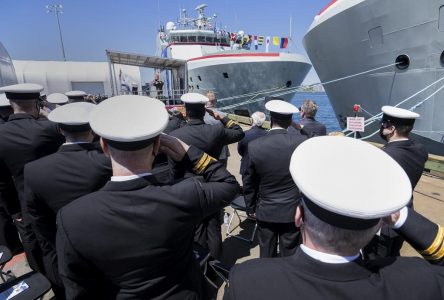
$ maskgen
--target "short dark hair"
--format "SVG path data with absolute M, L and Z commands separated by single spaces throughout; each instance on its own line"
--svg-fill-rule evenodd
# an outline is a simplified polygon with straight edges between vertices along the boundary
M 280 119 L 272 117 L 271 118 L 271 126 L 276 125 L 277 125 L 285 129 L 286 129 L 292 124 L 292 120 L 291 118 L 287 119 Z
M 198 119 L 203 119 L 205 115 L 206 110 L 205 109 L 205 105 L 203 104 L 187 104 L 189 103 L 185 104 L 185 107 L 187 115 L 189 118 Z
M 398 135 L 404 137 L 408 137 L 408 136 L 413 129 L 413 125 L 394 125 L 395 127 L 395 129 Z

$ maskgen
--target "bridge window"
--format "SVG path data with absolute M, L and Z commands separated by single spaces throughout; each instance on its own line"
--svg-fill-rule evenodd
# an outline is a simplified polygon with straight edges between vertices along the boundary
M 224 72 L 223 74 L 224 78 L 229 78 L 228 73 Z
M 201 76 L 199 74 L 198 77 L 199 81 L 202 81 Z

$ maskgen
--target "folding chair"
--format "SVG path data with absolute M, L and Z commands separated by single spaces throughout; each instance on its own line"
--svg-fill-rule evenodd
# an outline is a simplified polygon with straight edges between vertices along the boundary
M 15 278 L 11 271 L 9 271 L 5 272 L 4 269 L 7 263 L 12 259 L 12 255 L 10 250 L 5 246 L 0 246 L 0 277 L 3 282 L 4 283 L 10 279 L 11 279 Z
M 196 243 L 193 244 L 193 249 L 195 257 L 199 264 L 204 275 L 207 280 L 213 287 L 217 289 L 217 285 L 207 277 L 207 273 L 210 255 L 209 251 L 203 248 L 203 247 Z
M 238 195 L 230 205 L 233 210 L 233 212 L 230 217 L 227 228 L 226 233 L 227 236 L 231 236 L 238 239 L 249 242 L 253 242 L 257 229 L 257 225 L 256 220 L 253 219 L 249 217 L 248 216 L 246 212 L 246 207 L 245 200 L 243 195 Z M 255 225 L 253 231 L 250 238 L 246 238 L 238 235 L 233 235 L 232 232 L 238 227 L 239 227 L 242 220 L 249 220 L 255 222 Z M 235 215 L 237 216 L 239 223 L 238 225 L 233 228 L 231 228 L 232 222 Z
M 41 299 L 46 292 L 48 292 L 51 287 L 50 283 L 47 278 L 40 273 L 34 272 L 30 272 L 15 279 L 0 285 L 0 299 L 28 300 L 32 300 Z
M 217 260 L 213 260 L 215 261 L 211 261 L 208 263 L 210 267 L 215 273 L 218 277 L 222 279 L 227 285 L 230 271 L 230 268 L 227 267 L 219 261 Z

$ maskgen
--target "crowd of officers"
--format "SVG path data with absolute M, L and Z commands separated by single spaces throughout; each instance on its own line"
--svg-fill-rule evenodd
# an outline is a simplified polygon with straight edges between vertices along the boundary
M 203 274 L 193 249 L 199 247 L 209 252 L 212 258 L 220 260 L 222 252 L 221 210 L 242 192 L 248 215 L 257 222 L 260 258 L 232 267 L 225 299 L 405 299 L 444 299 L 444 293 L 444 232 L 441 226 L 431 222 L 414 211 L 412 193 L 421 175 L 428 155 L 424 148 L 408 138 L 418 114 L 389 106 L 384 107 L 380 133 L 387 142 L 382 150 L 359 140 L 327 136 L 325 126 L 315 120 L 317 104 L 310 100 L 304 101 L 300 109 L 282 100 L 272 99 L 265 104 L 271 119 L 270 131 L 263 129 L 265 114 L 259 111 L 252 115 L 253 127 L 246 132 L 237 124 L 215 108 L 215 95 L 185 94 L 180 98 L 185 104 L 186 118 L 176 110 L 166 111 L 164 103 L 148 97 L 128 95 L 109 98 L 97 105 L 85 100 L 85 92 L 75 91 L 46 97 L 54 106 L 43 118 L 40 103 L 42 87 L 35 84 L 20 84 L 0 88 L 2 123 L 0 127 L 0 240 L 16 254 L 24 249 L 30 268 L 43 274 L 50 280 L 56 299 L 210 299 L 215 296 Z M 237 142 L 241 157 L 242 191 L 235 177 L 226 170 L 227 145 Z M 404 239 L 417 249 L 426 259 L 398 257 Z M 302 114 L 299 125 L 292 122 L 295 113 Z

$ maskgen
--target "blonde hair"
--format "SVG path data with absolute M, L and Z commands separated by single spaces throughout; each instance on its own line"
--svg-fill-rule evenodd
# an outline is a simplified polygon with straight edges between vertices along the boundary
M 305 116 L 309 117 L 314 118 L 317 112 L 318 108 L 317 103 L 313 100 L 304 100 L 302 104 L 301 109 L 305 115 Z

